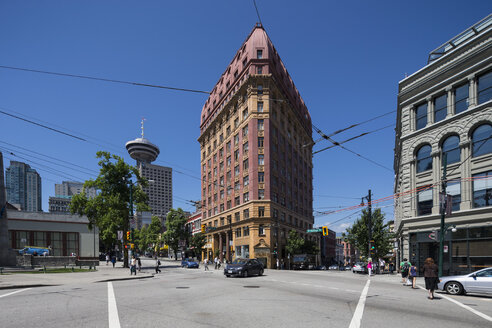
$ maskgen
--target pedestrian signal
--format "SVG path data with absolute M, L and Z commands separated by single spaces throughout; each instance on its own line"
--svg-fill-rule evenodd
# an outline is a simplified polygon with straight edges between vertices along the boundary
M 325 236 L 329 235 L 328 231 L 329 231 L 327 227 L 325 226 L 322 227 L 322 232 L 323 236 Z

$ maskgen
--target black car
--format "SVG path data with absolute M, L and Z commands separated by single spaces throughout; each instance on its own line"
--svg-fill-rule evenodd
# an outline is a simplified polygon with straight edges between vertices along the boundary
M 256 274 L 260 276 L 263 274 L 264 270 L 262 263 L 255 259 L 250 259 L 238 258 L 234 260 L 233 259 L 232 263 L 226 265 L 224 269 L 224 275 L 227 277 L 234 276 L 238 276 L 247 277 L 250 275 Z

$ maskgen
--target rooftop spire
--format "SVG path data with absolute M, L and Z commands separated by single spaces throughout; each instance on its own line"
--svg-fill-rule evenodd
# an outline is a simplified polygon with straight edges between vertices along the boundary
M 147 119 L 143 118 L 142 117 L 141 124 L 141 136 L 143 140 L 144 137 L 144 121 Z

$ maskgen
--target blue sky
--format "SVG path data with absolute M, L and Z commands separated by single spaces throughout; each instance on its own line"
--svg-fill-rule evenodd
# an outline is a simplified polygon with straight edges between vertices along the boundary
M 197 1 L 0 1 L 0 65 L 19 67 L 210 91 L 258 19 L 252 1 Z M 396 109 L 398 81 L 425 66 L 429 52 L 490 13 L 492 5 L 485 1 L 409 1 L 257 1 L 262 22 L 308 107 L 314 124 L 327 134 Z M 43 182 L 43 210 L 48 211 L 48 197 L 54 195 L 54 184 L 66 180 L 86 180 L 97 170 L 96 150 L 107 150 L 134 164 L 124 148 L 125 142 L 139 136 L 141 118 L 146 117 L 145 136 L 160 147 L 161 153 L 156 164 L 174 167 L 174 207 L 193 210 L 185 200 L 200 199 L 200 154 L 198 141 L 200 114 L 206 95 L 9 70 L 0 68 L 0 110 L 36 121 L 85 138 L 88 143 L 0 114 L 0 150 L 4 152 L 4 165 L 8 167 L 9 159 L 31 160 L 30 165 L 41 174 Z M 393 166 L 394 128 L 390 127 L 345 144 L 350 149 L 390 169 L 384 169 L 337 147 L 314 155 L 314 208 L 320 212 L 358 204 L 371 188 L 374 200 L 393 194 Z M 339 141 L 393 124 L 397 116 L 393 113 L 337 135 Z M 328 225 L 336 231 L 342 231 L 358 216 L 350 211 L 315 218 L 315 225 Z M 22 147 L 56 159 L 50 163 L 32 156 L 43 157 L 17 147 Z M 381 204 L 388 219 L 392 218 L 392 201 Z M 74 163 L 87 169 L 65 164 L 61 168 L 59 159 Z M 324 141 L 315 146 L 315 151 L 329 145 Z M 6 153 L 6 148 L 12 150 L 19 158 Z

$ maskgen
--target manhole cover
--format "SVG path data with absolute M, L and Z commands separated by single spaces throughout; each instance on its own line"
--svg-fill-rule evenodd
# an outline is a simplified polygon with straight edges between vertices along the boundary
M 245 288 L 260 288 L 260 286 L 242 286 Z
M 179 286 L 177 287 L 175 288 L 177 289 L 189 289 L 189 287 Z

